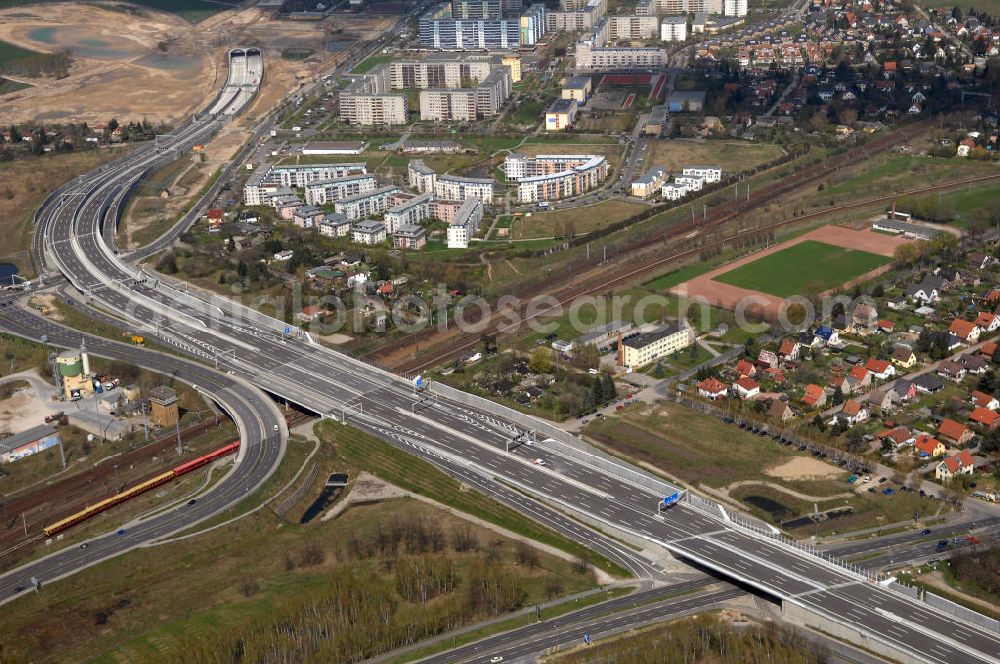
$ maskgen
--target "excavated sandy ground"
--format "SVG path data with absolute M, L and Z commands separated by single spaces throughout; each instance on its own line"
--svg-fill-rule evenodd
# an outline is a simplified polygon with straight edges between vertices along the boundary
M 843 475 L 842 470 L 823 461 L 809 457 L 797 457 L 764 471 L 766 475 L 789 481 L 813 479 L 836 479 Z
M 144 9 L 139 13 L 112 11 L 91 5 L 71 3 L 48 4 L 0 10 L 0 39 L 34 51 L 49 52 L 72 49 L 74 63 L 65 79 L 9 77 L 35 86 L 0 97 L 0 124 L 40 121 L 104 122 L 111 118 L 173 123 L 205 108 L 215 97 L 226 78 L 226 54 L 231 47 L 258 46 L 265 54 L 265 76 L 262 90 L 252 106 L 236 123 L 246 126 L 261 116 L 289 91 L 335 62 L 336 54 L 323 49 L 326 35 L 340 42 L 374 38 L 394 22 L 396 17 L 334 15 L 321 22 L 278 21 L 269 13 L 252 7 L 222 12 L 194 26 L 171 14 Z M 305 62 L 282 59 L 281 52 L 288 47 L 314 49 L 315 55 Z M 160 41 L 169 44 L 165 54 L 158 47 Z M 50 29 L 50 35 L 39 35 L 38 29 Z
M 51 78 L 15 79 L 33 83 L 33 87 L 0 97 L 0 124 L 30 121 L 85 121 L 93 124 L 113 118 L 171 122 L 186 116 L 206 104 L 225 77 L 225 41 L 223 35 L 208 35 L 202 27 L 194 27 L 173 15 L 145 10 L 142 16 L 102 9 L 93 5 L 61 3 L 16 8 L 0 12 L 0 39 L 34 51 L 49 52 L 72 49 L 74 62 L 67 78 L 56 80 Z M 50 43 L 38 40 L 37 29 L 53 28 Z M 162 54 L 156 45 L 162 41 L 169 43 L 168 53 Z

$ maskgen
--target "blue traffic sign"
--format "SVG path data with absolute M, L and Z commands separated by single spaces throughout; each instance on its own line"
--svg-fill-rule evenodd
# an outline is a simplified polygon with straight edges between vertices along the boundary
M 674 492 L 674 493 L 666 497 L 662 501 L 664 505 L 669 505 L 679 500 L 679 492 Z
M 290 327 L 285 327 L 284 330 L 284 334 L 289 335 L 287 334 L 291 334 L 292 330 L 292 328 Z
M 425 382 L 422 376 L 419 375 L 415 377 L 414 383 L 416 387 L 423 387 L 425 383 Z

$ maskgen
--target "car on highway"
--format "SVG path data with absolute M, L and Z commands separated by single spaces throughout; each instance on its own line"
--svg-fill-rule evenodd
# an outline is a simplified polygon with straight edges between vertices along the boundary
M 505 659 L 501 656 L 495 656 L 490 659 L 491 664 L 497 664 L 503 661 Z
M 536 465 L 542 466 L 546 465 L 545 461 L 541 458 L 537 458 L 532 462 Z
M 197 503 L 197 499 L 190 499 L 187 503 L 188 506 L 191 506 Z
M 924 536 L 930 535 L 932 531 L 931 530 L 931 529 L 926 528 L 921 531 L 921 535 Z
M 83 550 L 89 547 L 89 543 L 85 542 L 79 545 L 79 549 Z
M 116 535 L 118 536 L 122 536 L 126 535 L 126 531 L 123 529 L 119 529 L 116 531 Z

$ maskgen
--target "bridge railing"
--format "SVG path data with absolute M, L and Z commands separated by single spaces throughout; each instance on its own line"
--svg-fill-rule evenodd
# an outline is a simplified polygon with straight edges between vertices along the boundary
M 556 453 L 601 470 L 618 479 L 646 490 L 653 495 L 661 498 L 681 490 L 677 487 L 648 473 L 635 468 L 600 451 L 579 438 L 548 422 L 470 393 L 452 387 L 435 380 L 430 385 L 430 390 L 447 399 L 487 411 L 521 426 L 530 432 L 537 432 L 545 438 L 540 444 Z
M 994 619 L 944 598 L 929 591 L 924 591 L 923 596 L 924 602 L 930 606 L 954 616 L 964 621 L 978 626 L 995 633 L 1000 633 L 1000 622 Z

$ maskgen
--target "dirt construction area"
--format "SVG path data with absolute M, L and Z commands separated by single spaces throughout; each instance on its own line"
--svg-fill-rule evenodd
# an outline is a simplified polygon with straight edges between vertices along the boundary
M 335 14 L 319 22 L 283 21 L 274 19 L 271 13 L 254 7 L 225 11 L 194 25 L 173 14 L 109 2 L 99 5 L 79 3 L 50 3 L 0 10 L 0 40 L 40 53 L 69 50 L 74 61 L 66 78 L 6 76 L 31 86 L 0 97 L 0 125 L 32 121 L 103 123 L 112 118 L 174 123 L 209 105 L 227 77 L 226 54 L 230 48 L 254 45 L 264 50 L 265 76 L 260 96 L 244 118 L 259 117 L 287 92 L 336 61 L 338 54 L 326 48 L 329 42 L 345 43 L 376 38 L 396 17 L 373 17 Z M 314 52 L 304 60 L 283 59 L 282 52 L 292 48 Z
M 770 255 L 807 241 L 811 241 L 848 249 L 861 251 L 886 257 L 892 257 L 897 247 L 910 241 L 899 237 L 894 237 L 868 230 L 856 230 L 836 225 L 827 225 L 790 240 L 748 255 L 676 286 L 670 292 L 686 298 L 703 298 L 710 304 L 734 311 L 741 302 L 757 307 L 761 307 L 769 317 L 774 317 L 779 312 L 784 298 L 716 281 L 714 278 Z M 887 263 L 846 283 L 841 287 L 849 287 L 855 283 L 866 280 L 885 272 L 891 265 Z
M 810 457 L 794 457 L 780 464 L 767 469 L 763 472 L 768 476 L 787 481 L 838 479 L 845 474 L 842 470 L 823 461 Z

